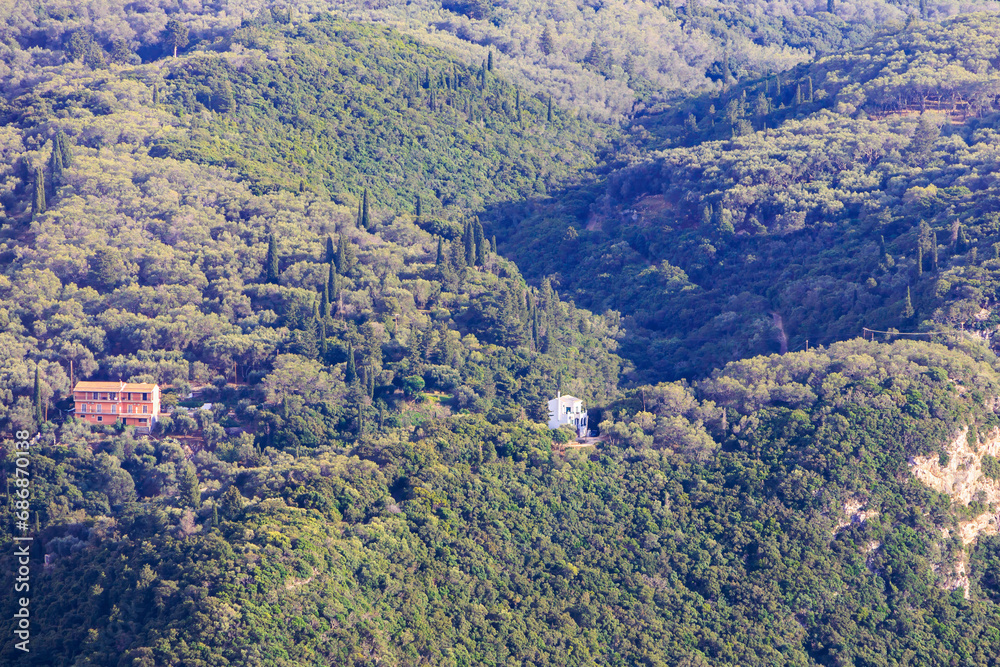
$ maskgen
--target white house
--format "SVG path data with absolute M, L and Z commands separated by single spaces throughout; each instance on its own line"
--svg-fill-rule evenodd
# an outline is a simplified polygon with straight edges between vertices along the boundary
M 560 392 L 555 399 L 550 400 L 548 404 L 549 414 L 549 420 L 548 424 L 551 429 L 557 429 L 561 426 L 567 424 L 573 427 L 579 435 L 584 435 L 588 432 L 587 412 L 581 399 L 568 395 L 563 397 Z

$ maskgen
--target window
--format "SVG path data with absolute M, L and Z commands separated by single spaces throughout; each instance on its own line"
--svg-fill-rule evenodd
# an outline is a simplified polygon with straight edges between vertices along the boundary
M 116 393 L 110 393 L 109 396 L 110 400 L 116 400 Z
M 571 413 L 571 407 L 566 406 L 565 411 L 567 414 Z
M 86 413 L 87 411 L 87 405 L 85 404 L 80 404 L 80 413 Z
M 102 411 L 102 406 L 99 402 L 96 406 L 96 411 L 97 413 L 101 413 Z
M 103 417 L 99 416 L 97 418 L 98 423 L 99 422 L 103 422 Z
M 146 424 L 146 421 L 148 421 L 144 418 L 142 418 L 137 421 L 141 424 Z
M 142 393 L 142 401 L 147 401 L 148 399 L 148 393 Z
M 110 412 L 114 414 L 117 413 L 117 406 L 113 404 L 112 403 Z
M 98 400 L 98 393 L 96 392 L 92 392 L 92 400 Z
M 143 414 L 147 414 L 148 412 L 148 406 L 144 405 L 142 407 L 142 412 Z

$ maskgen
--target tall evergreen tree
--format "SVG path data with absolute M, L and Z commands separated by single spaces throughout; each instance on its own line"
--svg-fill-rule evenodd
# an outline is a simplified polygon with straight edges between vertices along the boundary
M 515 92 L 515 105 L 516 119 L 519 124 L 522 120 L 521 103 L 521 98 L 520 89 L 518 88 Z
M 541 35 L 539 42 L 540 48 L 545 55 L 550 55 L 554 49 L 554 36 L 550 26 L 546 25 Z
M 435 263 L 436 267 L 440 267 L 444 259 L 443 248 L 443 238 L 439 236 L 437 244 L 437 249 Z
M 494 64 L 493 53 L 491 49 L 488 51 L 487 64 L 487 68 L 489 72 L 493 72 Z
M 360 222 L 360 226 L 367 231 L 371 231 L 371 221 L 369 207 L 369 193 L 368 189 L 365 189 L 363 195 Z
M 33 399 L 33 404 L 36 423 L 40 429 L 45 420 L 44 407 L 41 392 L 41 387 L 39 369 L 38 365 L 36 364 L 34 376 Z
M 938 249 L 937 236 L 936 232 L 933 231 L 931 240 L 932 246 L 932 266 L 935 273 L 938 269 Z
M 475 248 L 475 265 L 480 266 L 485 265 L 486 257 L 486 248 L 484 232 L 483 228 L 479 220 L 476 216 L 473 221 L 473 232 Z
M 326 320 L 320 322 L 320 327 L 319 331 L 320 335 L 319 346 L 320 355 L 321 359 L 326 359 L 329 350 L 328 345 Z
M 923 248 L 922 244 L 918 244 L 917 249 L 917 273 L 918 277 L 923 275 Z
M 420 221 L 422 216 L 422 201 L 420 195 L 417 194 L 415 202 L 415 216 L 418 221 Z
M 60 151 L 62 164 L 64 169 L 72 168 L 74 159 L 71 147 L 65 133 L 60 129 L 56 135 Z
M 835 14 L 835 0 L 827 0 L 827 11 L 832 14 Z
M 189 31 L 187 26 L 176 19 L 170 19 L 166 25 L 166 34 L 165 44 L 173 49 L 173 56 L 176 57 L 178 48 L 182 48 L 188 44 Z
M 547 104 L 547 122 L 550 123 L 553 121 L 553 109 L 552 98 L 549 94 Z
M 345 237 L 342 233 L 338 239 L 336 255 L 334 260 L 337 271 L 340 275 L 345 275 L 346 268 L 345 266 L 347 255 L 347 242 Z
M 467 266 L 471 267 L 475 266 L 476 254 L 475 241 L 472 223 L 467 221 L 463 235 L 465 254 L 465 261 Z
M 61 140 L 61 133 L 56 135 L 52 142 L 52 147 L 49 164 L 53 182 L 54 184 L 60 182 L 62 177 L 64 166 L 62 157 L 63 153 L 60 146 Z
M 329 295 L 329 299 L 331 310 L 331 314 L 333 314 L 334 304 L 338 303 L 340 295 L 339 277 L 332 262 L 329 266 L 327 282 L 327 291 Z
M 329 317 L 330 311 L 329 277 L 320 288 L 320 298 L 319 311 L 318 313 L 319 319 L 324 320 Z
M 908 320 L 914 316 L 915 312 L 912 304 L 911 295 L 911 291 L 908 285 L 902 313 L 903 318 Z
M 345 380 L 348 385 L 355 383 L 358 379 L 356 367 L 356 363 L 354 355 L 353 344 L 349 342 L 347 354 L 347 363 L 345 375 Z
M 325 257 L 325 262 L 329 263 L 334 261 L 336 256 L 336 247 L 333 241 L 332 236 L 328 235 L 326 240 Z
M 32 209 L 33 215 L 38 215 L 45 212 L 46 208 L 46 204 L 45 181 L 43 172 L 41 168 L 36 168 L 35 172 L 34 187 L 34 192 Z
M 279 261 L 275 235 L 273 233 L 269 234 L 266 262 L 266 283 L 278 284 L 280 274 L 279 269 Z

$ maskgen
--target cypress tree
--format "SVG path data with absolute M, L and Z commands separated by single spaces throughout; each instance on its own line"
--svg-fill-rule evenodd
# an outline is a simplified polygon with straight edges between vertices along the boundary
M 932 265 L 935 272 L 938 270 L 938 247 L 936 231 L 932 233 Z
M 337 272 L 341 275 L 345 275 L 345 260 L 347 256 L 346 240 L 343 234 L 341 234 L 338 239 L 337 249 L 335 257 L 335 264 Z
M 814 100 L 814 96 L 813 81 L 811 75 L 807 77 L 807 84 L 808 100 L 811 104 Z
M 832 14 L 835 14 L 835 0 L 827 0 L 827 11 Z
M 352 384 L 358 380 L 356 365 L 353 348 L 353 344 L 349 343 L 347 355 L 347 363 L 345 377 L 346 384 Z
M 547 104 L 547 123 L 551 123 L 553 119 L 553 110 L 551 94 L 550 96 L 549 94 Z
M 331 236 L 329 234 L 326 240 L 325 259 L 326 263 L 333 262 L 336 256 L 336 247 Z
M 152 87 L 152 104 L 155 106 L 159 104 L 159 87 L 155 82 Z
M 58 143 L 61 155 L 62 164 L 64 169 L 72 167 L 73 163 L 73 155 L 70 145 L 64 132 L 61 129 L 57 134 Z
M 34 193 L 32 211 L 34 216 L 45 212 L 46 208 L 46 200 L 44 176 L 41 168 L 36 168 L 35 172 Z
M 214 504 L 213 503 L 212 520 L 212 528 L 219 528 L 219 522 L 218 503 Z
M 273 284 L 277 284 L 280 275 L 279 270 L 279 262 L 275 236 L 269 233 L 268 247 L 266 261 L 266 282 Z
M 363 195 L 360 222 L 363 229 L 370 231 L 371 222 L 369 208 L 369 193 L 368 189 L 365 189 Z
M 320 322 L 320 327 L 319 331 L 320 335 L 320 354 L 322 359 L 325 359 L 328 353 L 327 328 L 325 320 Z
M 418 221 L 422 218 L 422 202 L 421 197 L 417 194 L 415 202 L 415 215 Z
M 318 314 L 320 320 L 324 320 L 329 316 L 330 306 L 329 277 L 320 288 L 320 302 Z
M 41 393 L 39 368 L 36 364 L 34 377 L 33 398 L 33 403 L 36 423 L 40 429 L 45 420 L 44 409 Z
M 488 53 L 487 63 L 487 67 L 488 71 L 492 72 L 493 70 L 494 63 L 493 62 L 493 55 L 492 50 L 489 50 Z
M 475 266 L 476 258 L 476 252 L 475 241 L 472 223 L 467 221 L 463 235 L 463 241 L 464 239 L 466 265 L 471 267 Z
M 802 88 L 801 84 L 798 84 L 796 90 L 795 102 L 796 106 L 801 105 L 803 101 Z
M 521 107 L 521 97 L 519 87 L 515 92 L 515 103 L 516 119 L 519 124 L 522 120 Z
M 328 295 L 328 300 L 331 305 L 336 301 L 339 295 L 338 276 L 336 270 L 335 265 L 332 261 L 328 266 L 328 274 L 326 284 L 326 291 Z
M 497 244 L 496 237 L 494 234 L 491 238 L 491 249 L 493 253 L 497 253 Z
M 443 238 L 439 236 L 437 246 L 437 251 L 436 255 L 435 264 L 438 267 L 440 267 L 444 258 L 443 253 Z
M 905 319 L 909 319 L 913 317 L 915 313 L 912 303 L 911 296 L 911 291 L 909 286 L 907 286 L 907 291 L 906 295 L 902 314 Z
M 917 273 L 918 277 L 922 276 L 923 270 L 923 246 L 918 244 L 917 251 Z
M 538 313 L 537 308 L 533 309 L 532 324 L 532 340 L 534 348 L 537 351 L 539 347 L 539 328 Z
M 473 226 L 475 249 L 475 262 L 477 266 L 482 266 L 485 264 L 486 256 L 486 252 L 484 230 L 477 216 L 474 219 Z
M 62 150 L 60 145 L 61 141 L 61 134 L 57 134 L 52 143 L 52 148 L 50 158 L 50 171 L 52 175 L 53 183 L 59 182 L 62 176 L 64 165 L 62 158 Z

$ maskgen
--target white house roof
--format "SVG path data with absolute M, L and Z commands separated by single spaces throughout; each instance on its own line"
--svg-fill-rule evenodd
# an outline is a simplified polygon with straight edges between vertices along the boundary
M 561 403 L 563 404 L 570 403 L 570 404 L 583 401 L 577 398 L 570 395 L 562 395 L 549 401 L 549 404 L 557 403 L 557 404 Z

